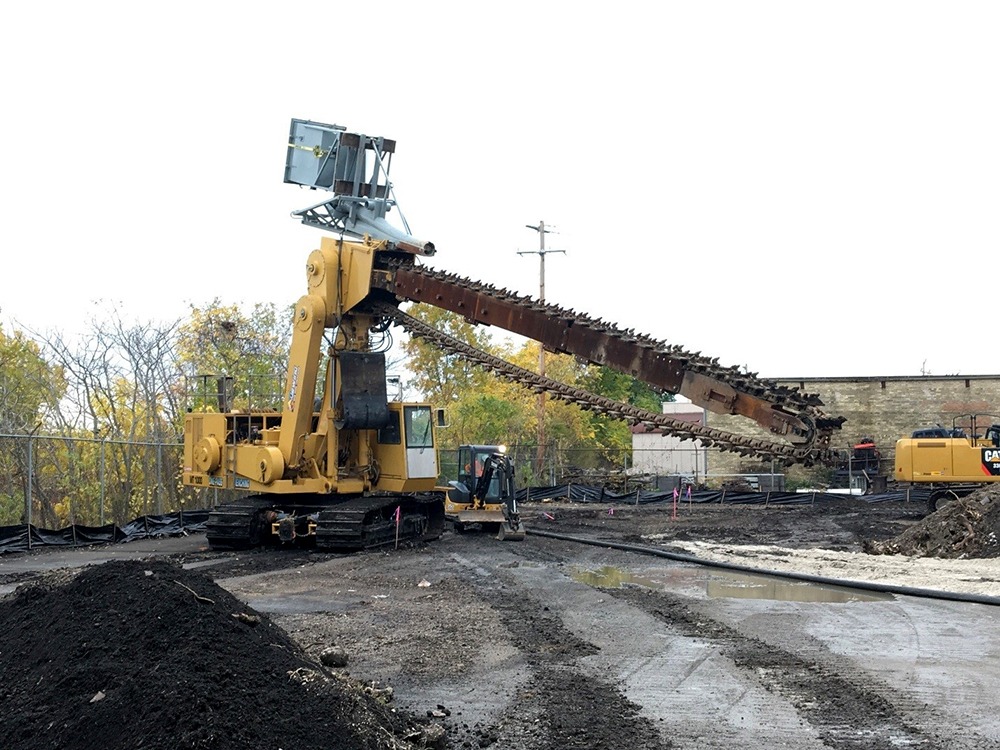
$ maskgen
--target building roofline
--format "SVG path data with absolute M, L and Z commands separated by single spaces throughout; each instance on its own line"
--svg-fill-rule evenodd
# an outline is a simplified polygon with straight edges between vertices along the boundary
M 845 382 L 849 383 L 872 382 L 913 382 L 977 380 L 975 381 L 1000 380 L 1000 374 L 988 375 L 967 375 L 956 374 L 952 375 L 916 375 L 908 376 L 904 375 L 886 376 L 838 376 L 816 377 L 781 377 L 761 378 L 781 383 Z

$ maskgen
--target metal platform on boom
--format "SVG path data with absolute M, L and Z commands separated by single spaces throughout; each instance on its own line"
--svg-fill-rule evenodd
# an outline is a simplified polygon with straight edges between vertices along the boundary
M 331 192 L 334 197 L 292 213 L 306 225 L 333 232 L 388 241 L 396 249 L 413 254 L 434 255 L 434 244 L 414 238 L 398 206 L 389 177 L 391 158 L 395 150 L 395 141 L 346 131 L 345 127 L 292 118 L 283 182 Z M 396 228 L 386 220 L 386 214 L 395 206 L 405 229 Z

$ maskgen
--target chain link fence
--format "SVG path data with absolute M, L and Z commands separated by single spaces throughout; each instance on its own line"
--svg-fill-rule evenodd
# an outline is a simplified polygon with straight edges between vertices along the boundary
M 0 526 L 26 524 L 53 529 L 69 525 L 102 526 L 108 523 L 123 525 L 139 516 L 177 512 L 184 508 L 204 508 L 212 501 L 199 492 L 181 486 L 180 475 L 183 447 L 179 442 L 152 442 L 39 435 L 0 434 Z
M 181 482 L 183 444 L 176 441 L 153 442 L 40 435 L 0 434 L 0 526 L 24 524 L 53 529 L 71 525 L 102 526 L 109 523 L 121 526 L 141 516 L 167 514 L 206 508 L 231 498 L 224 491 L 184 487 Z M 685 470 L 670 470 L 670 466 L 691 467 L 691 461 L 677 448 L 659 451 L 622 450 L 569 449 L 551 445 L 539 451 L 537 444 L 514 444 L 506 448 L 513 461 L 518 487 L 547 487 L 570 484 L 601 486 L 620 492 L 638 489 L 668 489 L 678 483 L 698 485 L 708 483 L 718 486 L 728 478 Z M 444 484 L 458 477 L 458 446 L 445 446 L 439 449 L 440 481 Z M 776 481 L 761 471 L 761 483 Z M 655 472 L 640 468 L 656 466 Z
M 705 472 L 704 449 L 675 447 L 656 450 L 647 450 L 627 448 L 617 450 L 576 448 L 564 448 L 557 446 L 546 446 L 540 452 L 536 443 L 507 445 L 507 452 L 511 457 L 515 470 L 516 486 L 521 487 L 547 487 L 571 484 L 602 486 L 620 492 L 643 488 L 671 489 L 679 484 L 723 483 L 732 477 L 723 475 L 711 476 Z M 441 476 L 444 481 L 456 478 L 458 466 L 458 447 L 448 446 L 439 450 Z M 764 471 L 760 474 L 773 474 L 773 471 Z

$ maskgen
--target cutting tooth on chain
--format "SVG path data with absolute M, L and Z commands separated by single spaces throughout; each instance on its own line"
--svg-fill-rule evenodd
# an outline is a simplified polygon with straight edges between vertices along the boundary
M 778 385 L 775 381 L 761 379 L 756 372 L 744 372 L 737 366 L 722 366 L 717 357 L 708 357 L 699 352 L 687 352 L 681 346 L 660 341 L 632 329 L 622 330 L 610 322 L 505 290 L 499 290 L 487 284 L 423 266 L 406 265 L 407 271 L 429 279 L 441 281 L 466 289 L 482 297 L 512 301 L 520 305 L 543 313 L 551 319 L 563 321 L 567 325 L 586 327 L 636 347 L 641 347 L 673 360 L 675 365 L 734 388 L 739 392 L 759 397 L 774 408 L 802 415 L 816 425 L 816 436 L 808 447 L 776 444 L 769 448 L 777 457 L 809 464 L 826 461 L 832 455 L 828 448 L 833 431 L 839 429 L 843 419 L 825 414 L 821 408 L 823 404 L 817 394 L 807 394 L 793 387 Z M 714 438 L 720 446 L 733 441 L 739 442 L 739 437 L 713 430 Z M 407 264 L 394 260 L 386 265 L 390 273 Z M 751 453 L 764 454 L 763 446 L 750 446 Z M 544 390 L 555 390 L 555 380 L 544 385 Z M 668 426 L 673 435 L 678 432 L 679 425 Z M 664 424 L 662 415 L 655 415 L 659 424 Z M 475 362 L 473 354 L 469 353 L 465 357 Z M 395 313 L 400 312 L 394 307 L 388 306 Z M 702 432 L 699 437 L 708 439 Z M 505 369 L 493 367 L 494 371 Z
M 459 355 L 477 365 L 506 379 L 523 385 L 537 393 L 544 392 L 557 399 L 576 404 L 586 410 L 620 419 L 635 424 L 642 423 L 647 431 L 680 436 L 685 439 L 700 439 L 704 446 L 737 452 L 742 455 L 781 459 L 811 465 L 829 457 L 830 452 L 818 449 L 804 449 L 781 443 L 770 443 L 759 439 L 729 434 L 712 428 L 674 419 L 664 414 L 649 412 L 627 404 L 620 403 L 536 374 L 493 356 L 440 332 L 390 305 L 375 303 L 379 312 L 407 330 L 410 334 L 426 340 L 446 352 Z

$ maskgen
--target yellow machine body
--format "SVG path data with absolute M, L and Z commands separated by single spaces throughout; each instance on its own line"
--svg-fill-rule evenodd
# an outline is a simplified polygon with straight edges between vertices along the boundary
M 897 441 L 895 457 L 895 479 L 901 482 L 930 483 L 959 482 L 963 483 L 992 482 L 1000 481 L 1000 448 L 990 440 L 952 437 L 948 438 L 905 438 Z
M 270 420 L 277 421 L 278 414 L 214 413 L 190 413 L 186 415 L 183 484 L 198 487 L 280 494 L 284 493 L 355 494 L 368 492 L 413 493 L 434 491 L 437 486 L 438 470 L 435 426 L 430 424 L 427 440 L 423 440 L 423 424 L 432 422 L 433 410 L 426 404 L 389 402 L 391 427 L 378 430 L 359 430 L 353 432 L 347 460 L 339 466 L 328 461 L 327 440 L 309 439 L 304 441 L 306 458 L 299 471 L 287 471 L 284 457 L 276 443 L 278 427 L 258 430 L 262 436 L 252 441 L 242 437 L 248 433 L 243 425 L 266 425 Z M 420 444 L 409 448 L 404 439 L 408 425 L 412 441 Z M 318 422 L 322 417 L 319 411 L 313 417 Z
M 911 437 L 897 440 L 895 454 L 895 480 L 900 483 L 916 485 L 930 490 L 929 508 L 932 513 L 950 502 L 968 495 L 984 485 L 1000 482 L 1000 425 L 994 423 L 979 434 L 981 421 L 994 415 L 974 414 L 956 418 L 956 426 L 949 430 L 941 427 L 915 431 Z
M 309 255 L 306 267 L 308 289 L 294 307 L 291 345 L 283 394 L 271 397 L 271 402 L 236 410 L 221 397 L 218 411 L 204 402 L 185 416 L 183 485 L 253 493 L 252 503 L 230 511 L 228 519 L 216 513 L 221 544 L 241 535 L 245 524 L 251 539 L 256 538 L 255 528 L 276 525 L 281 518 L 318 512 L 340 501 L 378 496 L 391 508 L 394 498 L 437 492 L 439 509 L 426 498 L 403 508 L 413 511 L 413 527 L 426 536 L 420 516 L 429 516 L 432 529 L 443 516 L 443 490 L 436 490 L 439 473 L 436 445 L 436 414 L 429 404 L 389 401 L 386 394 L 385 354 L 371 349 L 370 333 L 380 322 L 368 305 L 375 254 L 385 249 L 385 241 L 348 242 L 324 236 L 319 249 Z M 383 509 L 375 501 L 363 503 L 370 527 Z M 295 527 L 299 535 L 323 522 L 314 518 Z M 211 542 L 213 519 L 209 518 L 209 534 Z M 327 519 L 331 528 L 340 521 Z

